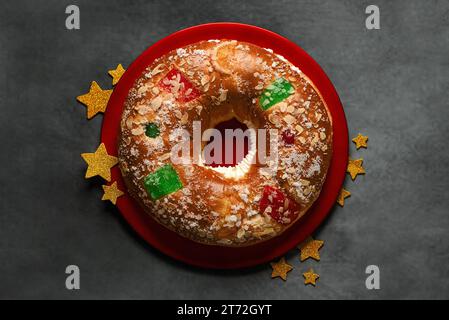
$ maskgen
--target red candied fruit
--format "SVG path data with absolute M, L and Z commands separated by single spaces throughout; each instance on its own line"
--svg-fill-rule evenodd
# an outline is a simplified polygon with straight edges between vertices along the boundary
M 281 224 L 289 224 L 294 221 L 298 214 L 299 208 L 297 203 L 293 200 L 286 196 L 279 190 L 273 187 L 269 186 L 265 186 L 263 190 L 263 194 L 260 200 L 259 208 L 261 213 L 265 213 L 269 215 L 277 222 Z
M 290 145 L 294 144 L 294 138 L 295 138 L 293 133 L 288 129 L 282 132 L 282 138 L 285 143 L 286 144 Z
M 182 102 L 188 102 L 195 99 L 200 96 L 200 92 L 195 87 L 179 70 L 175 69 L 171 69 L 166 75 L 165 77 L 160 80 L 159 85 L 164 91 L 170 92 L 174 94 L 177 101 Z

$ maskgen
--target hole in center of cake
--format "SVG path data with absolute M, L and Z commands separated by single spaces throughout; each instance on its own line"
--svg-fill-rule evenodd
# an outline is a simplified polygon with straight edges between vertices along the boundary
M 249 148 L 249 137 L 245 133 L 248 128 L 246 124 L 239 121 L 236 117 L 232 118 L 232 119 L 220 122 L 212 129 L 216 130 L 209 130 L 210 137 L 203 150 L 204 154 L 204 165 L 212 167 L 235 167 L 247 156 Z

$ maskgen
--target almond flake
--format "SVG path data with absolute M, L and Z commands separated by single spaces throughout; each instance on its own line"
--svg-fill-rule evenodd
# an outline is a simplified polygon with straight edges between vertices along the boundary
M 209 82 L 209 77 L 206 75 L 204 75 L 201 79 L 201 85 L 203 86 L 207 83 Z
M 287 104 L 285 102 L 281 102 L 278 104 L 281 112 L 285 112 L 287 109 Z
M 128 117 L 126 121 L 126 127 L 129 129 L 131 129 L 133 125 L 133 119 L 132 117 Z
M 169 152 L 167 153 L 166 153 L 162 155 L 158 158 L 161 162 L 162 161 L 166 160 L 170 158 L 170 152 Z
M 132 135 L 140 135 L 144 133 L 144 131 L 142 127 L 140 126 L 131 130 Z
M 161 72 L 162 72 L 163 67 L 164 65 L 162 64 L 157 65 L 151 72 L 152 77 L 153 76 Z
M 182 114 L 180 110 L 175 110 L 174 115 L 175 113 L 175 116 L 179 119 L 181 119 L 183 115 Z
M 269 121 L 273 124 L 278 125 L 279 123 L 279 117 L 273 114 L 270 114 L 268 117 Z
M 227 96 L 227 90 L 221 90 L 220 96 L 219 97 L 219 101 L 222 102 L 226 100 Z
M 287 108 L 287 112 L 292 113 L 294 112 L 295 108 L 291 105 L 290 104 Z
M 302 133 L 304 129 L 299 125 L 296 125 L 295 130 L 296 128 L 297 133 L 300 134 Z
M 327 137 L 326 136 L 325 132 L 320 132 L 320 139 L 323 140 Z
M 182 123 L 180 124 L 186 124 L 188 120 L 188 113 L 184 113 L 181 118 L 180 122 Z
M 150 105 L 153 110 L 156 111 L 158 110 L 162 103 L 162 98 L 163 97 L 159 96 L 155 98 L 151 101 Z
M 284 118 L 284 121 L 288 124 L 286 125 L 290 125 L 296 121 L 296 120 L 293 116 L 289 115 L 285 115 L 287 116 L 284 116 L 283 120 Z

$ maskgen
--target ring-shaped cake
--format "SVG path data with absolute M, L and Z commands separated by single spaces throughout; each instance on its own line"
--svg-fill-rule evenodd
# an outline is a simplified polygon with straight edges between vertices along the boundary
M 201 243 L 228 246 L 245 246 L 272 238 L 282 233 L 304 215 L 318 197 L 325 179 L 332 155 L 332 121 L 326 105 L 314 84 L 295 66 L 272 50 L 244 42 L 223 39 L 198 42 L 168 53 L 154 61 L 136 81 L 127 97 L 122 115 L 118 148 L 120 169 L 129 192 L 149 215 L 168 228 L 190 239 Z M 250 151 L 236 166 L 207 166 L 204 160 L 205 141 L 196 149 L 192 140 L 198 127 L 201 135 L 233 117 L 251 129 L 264 129 L 268 132 L 276 132 L 265 141 L 271 148 L 273 140 L 277 150 L 263 162 L 258 151 L 264 143 L 250 137 Z M 180 146 L 189 145 L 188 161 L 173 161 L 174 151 Z

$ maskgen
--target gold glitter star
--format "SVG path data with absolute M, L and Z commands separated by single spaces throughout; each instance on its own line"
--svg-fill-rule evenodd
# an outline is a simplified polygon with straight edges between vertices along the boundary
M 286 262 L 284 257 L 283 257 L 277 262 L 272 262 L 271 265 L 273 270 L 271 276 L 272 278 L 279 277 L 283 279 L 285 281 L 287 278 L 287 273 L 293 269 L 293 267 Z
M 120 190 L 119 190 L 117 186 L 117 182 L 116 181 L 109 185 L 103 185 L 102 187 L 104 191 L 104 196 L 103 194 L 102 200 L 110 200 L 115 206 L 118 197 L 122 196 L 124 193 Z
M 365 170 L 362 166 L 363 162 L 363 159 L 362 158 L 354 160 L 350 159 L 349 160 L 347 170 L 347 171 L 350 175 L 353 181 L 356 177 L 359 174 L 365 174 Z
M 323 246 L 324 242 L 325 241 L 319 240 L 315 240 L 311 237 L 308 238 L 308 239 L 301 244 L 299 248 L 300 250 L 300 260 L 303 261 L 309 258 L 309 257 L 314 259 L 318 261 L 320 260 L 319 249 Z
M 303 273 L 303 275 L 305 279 L 304 283 L 305 285 L 310 284 L 311 284 L 314 286 L 316 285 L 316 281 L 319 277 L 319 274 L 314 273 L 314 271 L 311 267 L 308 272 Z
M 364 136 L 359 133 L 356 137 L 351 140 L 355 143 L 356 147 L 356 149 L 358 149 L 362 147 L 367 148 L 367 146 L 368 136 Z
M 105 112 L 107 105 L 109 99 L 112 92 L 112 90 L 104 90 L 94 81 L 93 81 L 90 88 L 89 92 L 83 95 L 77 97 L 77 100 L 83 104 L 87 106 L 87 118 L 90 119 L 98 113 L 101 112 Z
M 109 70 L 108 73 L 113 79 L 112 80 L 112 85 L 116 85 L 119 81 L 122 75 L 124 74 L 125 70 L 122 65 L 123 64 L 118 64 L 116 68 L 117 69 Z
M 344 206 L 345 198 L 350 197 L 351 195 L 351 193 L 345 189 L 343 187 L 340 191 L 340 192 L 337 199 L 337 203 L 342 207 Z
M 85 161 L 88 165 L 86 173 L 85 178 L 89 178 L 98 175 L 105 179 L 105 180 L 110 181 L 111 179 L 111 174 L 110 169 L 118 163 L 118 161 L 116 157 L 108 155 L 105 145 L 101 143 L 97 150 L 93 153 L 84 153 L 80 155 Z

